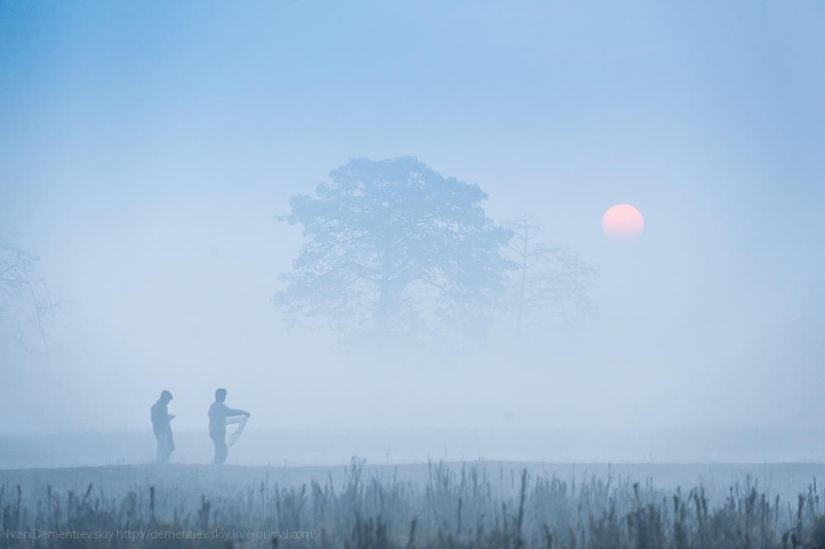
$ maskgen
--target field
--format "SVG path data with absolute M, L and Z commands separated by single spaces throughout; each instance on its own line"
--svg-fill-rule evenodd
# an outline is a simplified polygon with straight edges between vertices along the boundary
M 710 465 L 584 465 L 502 462 L 428 463 L 413 465 L 369 465 L 355 458 L 348 467 L 167 465 L 121 465 L 0 471 L 1 547 L 157 547 L 448 548 L 741 548 L 816 547 L 825 542 L 825 522 L 815 478 L 825 473 L 825 466 L 812 464 Z

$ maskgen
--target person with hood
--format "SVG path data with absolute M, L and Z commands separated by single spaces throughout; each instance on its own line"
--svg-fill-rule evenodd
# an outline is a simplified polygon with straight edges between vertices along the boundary
M 169 414 L 168 409 L 168 404 L 173 398 L 172 394 L 167 390 L 163 390 L 158 400 L 151 408 L 151 419 L 153 427 L 153 431 L 157 441 L 156 463 L 168 463 L 175 448 L 171 427 L 171 420 L 175 418 L 175 414 Z

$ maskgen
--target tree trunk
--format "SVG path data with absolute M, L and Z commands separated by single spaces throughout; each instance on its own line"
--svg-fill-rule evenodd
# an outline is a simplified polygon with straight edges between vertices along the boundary
M 516 305 L 516 327 L 517 331 L 516 336 L 517 341 L 520 341 L 522 336 L 522 327 L 524 308 L 526 293 L 526 285 L 528 250 L 528 241 L 529 239 L 527 222 L 524 223 L 523 248 L 521 254 L 521 273 L 519 291 L 519 296 Z

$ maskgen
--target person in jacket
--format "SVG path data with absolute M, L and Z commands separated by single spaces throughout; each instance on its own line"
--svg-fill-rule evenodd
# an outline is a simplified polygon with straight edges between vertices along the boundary
M 226 443 L 226 418 L 240 415 L 251 416 L 248 412 L 241 410 L 229 408 L 224 402 L 226 398 L 227 393 L 226 389 L 220 388 L 215 391 L 215 400 L 210 407 L 208 412 L 209 422 L 209 433 L 215 447 L 214 457 L 212 463 L 215 464 L 223 464 L 227 458 L 228 452 L 228 447 Z

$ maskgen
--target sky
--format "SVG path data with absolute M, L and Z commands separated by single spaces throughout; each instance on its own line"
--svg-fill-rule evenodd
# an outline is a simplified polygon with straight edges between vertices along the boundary
M 58 350 L 28 355 L 7 333 L 0 346 L 4 417 L 1 433 L 148 430 L 149 407 L 164 387 L 175 394 L 176 429 L 202 429 L 214 387 L 228 387 L 228 404 L 250 410 L 259 429 L 474 428 L 581 429 L 823 427 L 825 297 L 821 218 L 825 167 L 825 4 L 817 1 L 641 2 L 326 2 L 299 0 L 224 2 L 33 2 L 10 0 L 0 3 L 0 237 L 39 256 L 38 275 L 68 301 L 51 336 Z M 497 221 L 532 214 L 553 241 L 575 250 L 598 269 L 597 318 L 547 330 L 516 353 L 509 348 L 439 360 L 387 362 L 342 352 L 324 332 L 287 332 L 271 299 L 302 243 L 300 230 L 277 222 L 293 194 L 310 192 L 350 158 L 384 159 L 413 155 L 437 171 L 480 186 L 488 195 L 484 210 Z M 633 204 L 645 216 L 645 232 L 631 244 L 609 241 L 601 232 L 601 215 L 618 202 Z

